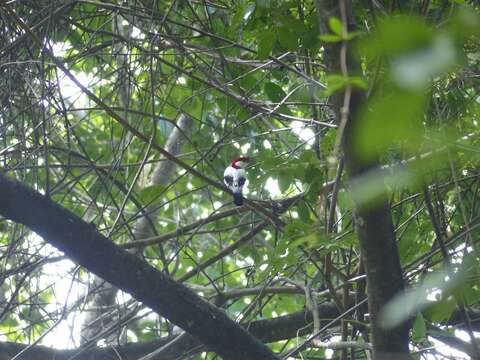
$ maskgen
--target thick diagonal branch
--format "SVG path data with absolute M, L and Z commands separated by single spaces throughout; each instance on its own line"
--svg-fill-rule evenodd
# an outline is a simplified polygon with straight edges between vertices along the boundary
M 15 222 L 23 224 L 40 235 L 43 239 L 63 252 L 73 260 L 95 274 L 128 293 L 180 327 L 201 341 L 210 349 L 226 359 L 237 360 L 278 359 L 268 348 L 252 336 L 244 329 L 226 316 L 224 312 L 201 298 L 184 286 L 174 281 L 165 274 L 152 267 L 140 259 L 117 246 L 101 234 L 94 227 L 39 193 L 18 182 L 7 179 L 4 175 L 0 173 L 0 215 Z

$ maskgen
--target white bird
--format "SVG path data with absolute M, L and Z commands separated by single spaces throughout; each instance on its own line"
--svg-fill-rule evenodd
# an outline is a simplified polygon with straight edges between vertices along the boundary
M 242 192 L 246 179 L 246 174 L 244 169 L 247 165 L 247 164 L 251 159 L 248 157 L 238 157 L 232 161 L 230 165 L 225 169 L 224 174 L 224 182 L 227 187 L 233 192 L 234 201 L 235 205 L 240 206 L 243 204 L 243 197 Z

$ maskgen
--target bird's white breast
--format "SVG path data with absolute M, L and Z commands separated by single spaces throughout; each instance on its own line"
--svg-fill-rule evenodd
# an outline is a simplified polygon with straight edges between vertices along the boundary
M 225 169 L 224 173 L 224 177 L 227 176 L 231 176 L 235 179 L 239 178 L 240 177 L 245 177 L 245 170 L 243 169 L 236 169 L 231 166 L 229 166 Z

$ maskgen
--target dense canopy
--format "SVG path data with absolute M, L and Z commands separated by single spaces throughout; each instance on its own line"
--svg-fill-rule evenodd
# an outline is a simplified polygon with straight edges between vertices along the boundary
M 9 1 L 0 2 L 0 359 L 213 359 L 218 355 L 225 359 L 407 359 L 480 358 L 478 335 L 480 328 L 479 218 L 480 14 L 475 1 L 383 0 L 255 0 L 132 0 L 116 1 L 63 0 Z M 243 205 L 236 207 L 223 181 L 224 168 L 237 156 L 250 156 Z

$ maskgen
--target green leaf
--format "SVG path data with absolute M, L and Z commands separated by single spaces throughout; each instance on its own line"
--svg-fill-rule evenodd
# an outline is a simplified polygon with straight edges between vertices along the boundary
M 412 329 L 412 337 L 414 341 L 419 342 L 426 340 L 426 325 L 425 320 L 422 314 L 423 313 L 418 313 L 414 322 Z
M 280 44 L 283 47 L 289 50 L 295 51 L 298 50 L 298 38 L 297 34 L 292 31 L 286 26 L 281 26 L 277 31 L 277 38 Z
M 478 12 L 473 7 L 469 6 L 463 6 L 458 9 L 456 14 L 450 23 L 449 28 L 449 33 L 453 35 L 458 42 L 468 41 L 469 37 L 480 37 L 480 16 Z
M 290 173 L 291 172 L 289 172 L 285 170 L 281 170 L 278 175 L 278 181 L 280 190 L 284 193 L 287 191 L 293 179 Z
M 258 42 L 258 55 L 260 59 L 265 59 L 269 57 L 270 56 L 275 44 L 276 39 L 275 37 L 275 33 L 270 31 L 263 31 L 260 35 L 259 33 Z
M 300 220 L 294 220 L 285 226 L 284 231 L 287 238 L 296 238 L 305 235 L 309 229 L 309 226 Z
M 304 163 L 315 164 L 317 163 L 317 158 L 315 152 L 312 150 L 306 150 L 302 152 L 299 157 L 299 161 Z
M 322 177 L 322 173 L 318 166 L 310 164 L 306 169 L 305 171 L 304 182 L 307 183 L 312 183 L 321 181 Z
M 308 207 L 306 206 L 305 201 L 301 200 L 297 202 L 297 209 L 299 216 L 300 220 L 301 220 L 305 223 L 309 223 L 310 221 L 310 211 Z
M 361 48 L 367 58 L 372 58 L 380 56 L 394 57 L 416 49 L 420 49 L 430 44 L 433 38 L 434 34 L 431 28 L 426 24 L 424 20 L 418 17 L 410 16 L 399 16 L 383 20 L 379 22 L 378 30 L 363 42 Z
M 337 74 L 334 74 L 327 76 L 327 88 L 325 91 L 326 95 L 330 95 L 344 88 L 348 83 L 348 78 L 344 77 L 343 75 Z
M 326 95 L 330 95 L 338 91 L 344 89 L 348 85 L 364 90 L 368 90 L 368 85 L 363 78 L 356 76 L 350 77 L 346 77 L 340 74 L 333 74 L 328 76 L 327 77 L 327 88 L 325 91 Z
M 358 206 L 370 206 L 384 200 L 393 187 L 403 189 L 409 186 L 415 186 L 421 178 L 421 173 L 418 171 L 414 171 L 412 166 L 394 168 L 387 172 L 381 169 L 376 169 L 356 178 L 352 183 L 351 192 L 352 197 Z
M 334 33 L 340 36 L 341 39 L 342 34 L 342 30 L 343 26 L 341 20 L 336 17 L 330 17 L 328 23 L 329 21 L 329 26 L 333 33 Z
M 300 37 L 301 43 L 303 48 L 311 49 L 316 51 L 320 44 L 318 36 L 318 31 L 316 27 L 312 28 L 308 28 Z
M 12 328 L 14 328 L 20 324 L 14 316 L 6 316 L 2 321 L 0 328 L 4 329 L 7 334 Z
M 276 156 L 272 153 L 268 152 L 263 156 L 262 163 L 262 168 L 267 172 L 268 172 L 274 169 L 279 166 L 282 162 L 283 161 L 281 157 Z
M 348 80 L 350 84 L 354 87 L 364 90 L 366 90 L 368 89 L 368 85 L 364 79 L 360 77 L 355 76 L 353 77 L 349 77 Z
M 378 152 L 383 152 L 394 146 L 400 145 L 407 150 L 414 152 L 418 150 L 422 141 L 422 136 L 423 132 L 421 120 L 421 116 L 425 103 L 425 93 L 421 92 L 409 92 L 395 89 L 388 92 L 386 91 L 373 97 L 363 109 L 360 116 L 360 120 L 357 124 L 354 145 L 358 154 L 367 158 L 371 158 L 377 156 Z
M 139 200 L 145 205 L 151 204 L 153 202 L 157 200 L 160 195 L 165 189 L 165 185 L 157 184 L 159 185 L 154 185 L 146 187 L 141 190 L 139 194 Z
M 457 308 L 456 301 L 451 297 L 445 300 L 435 302 L 428 307 L 424 312 L 426 318 L 433 322 L 439 323 L 448 320 L 451 316 L 454 311 Z
M 305 244 L 310 247 L 310 246 L 314 245 L 317 241 L 317 236 L 315 232 L 310 232 L 310 233 L 304 236 L 299 237 L 290 242 L 289 241 L 288 247 L 292 249 L 296 247 L 297 246 Z
M 244 5 L 242 4 L 237 4 L 236 8 L 231 10 L 234 15 L 231 18 L 231 22 L 230 24 L 233 29 L 237 29 L 242 25 L 244 13 Z
M 337 35 L 331 34 L 321 34 L 320 36 L 319 34 L 319 39 L 325 42 L 334 43 L 334 42 L 338 42 L 342 41 L 342 37 Z
M 270 82 L 269 82 L 264 85 L 264 90 L 267 96 L 272 102 L 276 102 L 277 103 L 282 101 L 287 95 L 280 86 L 274 83 Z
M 361 33 L 357 31 L 353 31 L 348 33 L 347 34 L 344 38 L 344 40 L 351 40 L 360 35 Z

